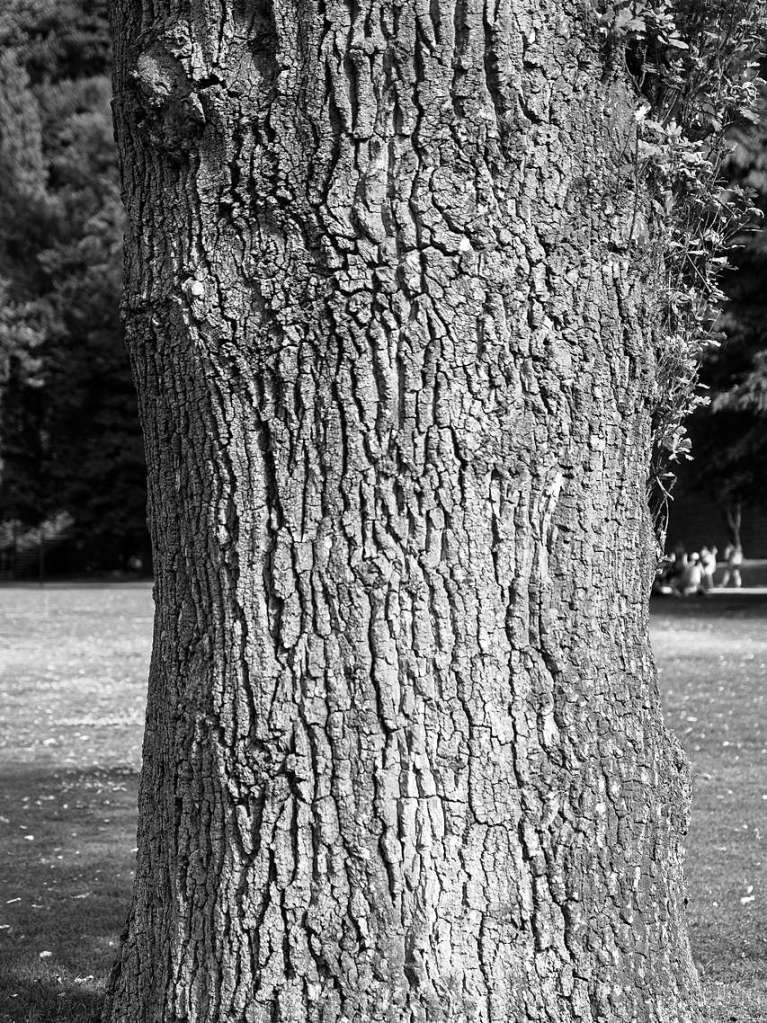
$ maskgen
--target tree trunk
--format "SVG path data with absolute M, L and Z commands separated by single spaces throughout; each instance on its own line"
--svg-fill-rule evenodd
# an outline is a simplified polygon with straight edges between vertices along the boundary
M 680 751 L 663 727 L 647 631 L 647 599 L 654 557 L 645 492 L 654 376 L 650 304 L 627 237 L 638 205 L 621 168 L 634 149 L 632 100 L 581 3 L 540 0 L 389 2 L 198 0 L 188 4 L 115 0 L 116 115 L 128 212 L 126 314 L 148 457 L 157 607 L 140 800 L 138 865 L 131 914 L 107 997 L 107 1023 L 330 1023 L 514 1021 L 689 1021 L 697 1018 L 697 985 L 685 935 L 679 841 L 687 820 L 687 777 Z
M 730 541 L 735 547 L 742 549 L 741 531 L 742 519 L 742 504 L 738 501 L 728 501 L 724 506 L 724 511 L 727 528 Z

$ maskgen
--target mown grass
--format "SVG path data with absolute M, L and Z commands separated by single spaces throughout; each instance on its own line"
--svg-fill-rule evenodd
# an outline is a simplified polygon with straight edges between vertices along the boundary
M 767 1017 L 767 859 L 765 845 L 767 838 L 767 598 L 718 594 L 708 598 L 658 601 L 654 606 L 652 629 L 668 726 L 675 730 L 689 754 L 693 770 L 694 794 L 690 831 L 687 839 L 688 915 L 694 955 L 703 979 L 711 1019 L 719 1023 L 765 1023 Z
M 95 1023 L 126 912 L 133 868 L 136 788 L 152 610 L 149 585 L 0 588 L 0 1023 Z M 688 843 L 689 915 L 694 953 L 703 975 L 711 1020 L 717 1023 L 765 1023 L 767 1019 L 767 898 L 763 831 L 767 836 L 767 740 L 765 714 L 767 686 L 767 601 L 719 596 L 705 600 L 657 602 L 652 619 L 668 722 L 679 734 L 694 763 L 695 799 Z
M 18 587 L 0 588 L 0 1023 L 90 1023 L 98 1018 L 104 987 L 126 913 L 134 860 L 136 792 L 152 614 L 150 586 L 137 584 L 120 586 Z

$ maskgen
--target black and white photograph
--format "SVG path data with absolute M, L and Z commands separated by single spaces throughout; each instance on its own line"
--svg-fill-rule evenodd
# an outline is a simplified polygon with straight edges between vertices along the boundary
M 0 0 L 0 1023 L 767 1023 L 767 0 Z

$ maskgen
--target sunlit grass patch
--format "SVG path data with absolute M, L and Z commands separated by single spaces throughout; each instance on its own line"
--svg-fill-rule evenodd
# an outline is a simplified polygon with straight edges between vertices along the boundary
M 719 595 L 705 599 L 659 601 L 655 606 L 652 627 L 667 721 L 682 741 L 692 762 L 694 793 L 690 832 L 686 840 L 689 899 L 688 916 L 694 956 L 702 975 L 711 1023 L 765 1023 L 767 1016 L 767 866 L 765 851 L 767 830 L 767 600 Z
M 148 586 L 78 587 L 15 587 L 0 590 L 0 1023 L 89 1023 L 98 1019 L 106 978 L 113 962 L 128 904 L 135 852 L 136 787 L 151 629 L 152 603 Z

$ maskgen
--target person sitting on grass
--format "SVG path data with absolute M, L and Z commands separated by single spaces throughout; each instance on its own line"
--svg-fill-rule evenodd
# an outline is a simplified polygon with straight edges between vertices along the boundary
M 677 585 L 677 592 L 684 597 L 703 592 L 702 586 L 703 576 L 703 570 L 700 562 L 700 558 L 698 552 L 693 552 L 685 565 Z

